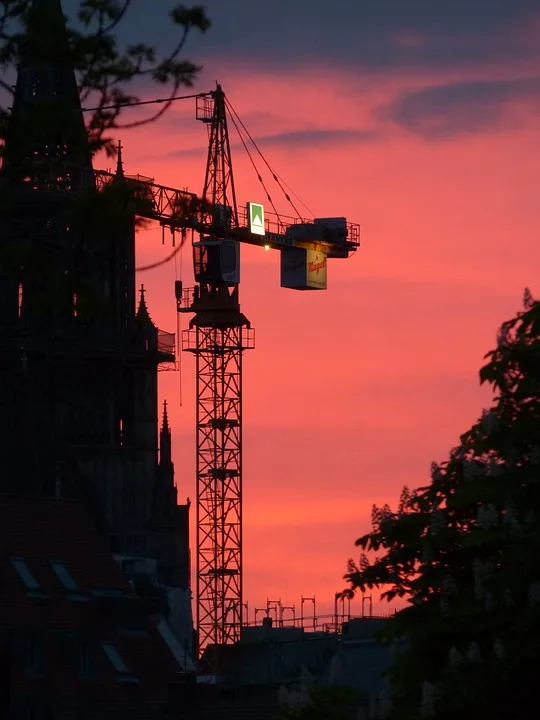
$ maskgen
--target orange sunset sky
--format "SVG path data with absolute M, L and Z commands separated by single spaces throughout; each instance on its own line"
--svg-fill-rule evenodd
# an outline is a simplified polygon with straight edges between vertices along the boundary
M 298 2 L 253 3 L 212 1 L 205 4 L 215 26 L 203 38 L 191 37 L 185 56 L 205 66 L 194 91 L 211 90 L 217 79 L 271 164 L 317 216 L 343 216 L 362 225 L 361 248 L 349 261 L 330 261 L 327 292 L 302 293 L 279 288 L 279 253 L 243 247 L 241 307 L 257 331 L 257 349 L 244 356 L 244 596 L 253 610 L 272 598 L 299 605 L 300 595 L 316 595 L 319 613 L 331 611 L 335 591 L 343 588 L 347 557 L 359 556 L 353 541 L 369 529 L 372 504 L 396 503 L 402 487 L 427 483 L 431 460 L 441 461 L 490 400 L 490 391 L 479 387 L 478 372 L 485 354 L 495 345 L 497 326 L 519 309 L 525 285 L 538 294 L 539 286 L 540 6 L 534 2 L 454 2 L 452 14 L 422 0 L 382 2 L 385 12 L 363 2 L 337 1 L 329 18 L 325 3 L 313 2 L 307 14 Z M 177 104 L 158 124 L 122 133 L 126 173 L 151 176 L 158 183 L 200 192 L 203 186 L 207 137 L 205 127 L 196 121 L 194 100 Z M 195 498 L 195 370 L 192 356 L 181 357 L 181 373 L 160 373 L 160 396 L 169 403 L 179 498 Z M 191 254 L 187 247 L 177 262 L 141 274 L 151 315 L 161 330 L 175 330 L 174 279 L 192 283 Z M 239 204 L 267 199 L 232 127 L 234 173 Z M 163 247 L 159 228 L 138 235 L 138 265 L 158 260 L 171 251 L 169 238 Z M 167 20 L 153 21 L 146 39 L 142 15 L 131 30 L 151 43 L 167 41 Z M 262 173 L 280 212 L 294 214 L 268 172 Z M 159 97 L 159 90 L 145 89 L 143 97 Z

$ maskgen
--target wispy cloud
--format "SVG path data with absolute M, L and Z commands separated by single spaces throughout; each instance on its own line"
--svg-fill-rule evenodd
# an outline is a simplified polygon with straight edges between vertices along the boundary
M 273 135 L 266 135 L 262 137 L 254 137 L 255 142 L 262 148 L 279 147 L 289 149 L 309 149 L 310 147 L 353 144 L 373 142 L 380 137 L 374 130 L 366 129 L 353 130 L 349 129 L 321 129 L 319 130 L 300 130 L 284 132 Z M 166 156 L 172 158 L 205 156 L 208 151 L 207 146 L 199 146 L 175 151 Z M 232 142 L 231 149 L 236 152 L 243 149 L 242 142 Z M 253 145 L 246 141 L 249 151 L 254 151 Z
M 266 146 L 278 146 L 290 148 L 303 148 L 315 145 L 342 145 L 350 143 L 362 143 L 371 142 L 378 139 L 378 135 L 374 130 L 368 129 L 322 129 L 318 130 L 305 130 L 284 132 L 274 135 L 269 135 L 258 139 L 256 143 Z
M 427 87 L 411 92 L 402 93 L 390 103 L 375 110 L 376 116 L 390 121 L 413 133 L 428 139 L 442 139 L 475 132 L 493 131 L 506 128 L 510 121 L 515 128 L 515 117 L 508 121 L 505 110 L 518 103 L 528 106 L 533 113 L 540 112 L 540 77 L 509 80 L 490 80 L 471 82 L 461 82 Z

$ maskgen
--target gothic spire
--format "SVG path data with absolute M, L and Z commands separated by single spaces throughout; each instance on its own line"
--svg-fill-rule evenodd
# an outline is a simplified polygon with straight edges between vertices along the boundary
M 125 176 L 124 174 L 123 161 L 123 153 L 122 155 L 123 147 L 120 140 L 117 147 L 117 164 L 115 176 L 115 180 L 123 180 Z
M 169 426 L 167 406 L 167 402 L 165 399 L 163 409 L 163 416 L 162 427 L 160 431 L 160 465 L 163 467 L 169 467 L 172 462 L 171 431 Z
M 145 292 L 144 285 L 141 285 L 140 294 L 139 304 L 136 316 L 138 321 L 144 324 L 149 324 L 153 327 L 154 325 L 147 308 L 145 297 Z
M 171 432 L 170 431 L 168 419 L 167 401 L 165 400 L 164 399 L 163 407 L 163 411 L 162 430 Z
M 35 158 L 48 163 L 55 160 L 62 160 L 89 168 L 91 161 L 88 140 L 71 55 L 65 21 L 60 0 L 33 0 L 25 18 L 25 35 L 19 46 L 17 78 L 11 113 L 6 133 L 3 157 L 3 174 L 21 180 L 26 177 L 34 177 Z

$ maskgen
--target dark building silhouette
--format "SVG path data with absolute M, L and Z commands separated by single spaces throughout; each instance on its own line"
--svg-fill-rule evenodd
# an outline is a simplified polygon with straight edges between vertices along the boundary
M 163 720 L 170 705 L 171 693 L 183 668 L 183 660 L 174 643 L 169 644 L 164 617 L 155 609 L 149 613 L 146 601 L 137 596 L 79 502 L 35 497 L 0 496 L 0 719 L 5 720 L 27 720 L 34 717 L 61 720 Z
M 135 218 L 120 159 L 114 183 L 98 186 L 92 169 L 91 152 L 73 70 L 60 0 L 34 0 L 28 19 L 26 40 L 21 47 L 13 105 L 7 126 L 0 179 L 0 493 L 81 499 L 116 556 L 154 559 L 157 564 L 157 584 L 174 589 L 189 589 L 188 505 L 178 505 L 171 454 L 171 437 L 165 410 L 161 434 L 158 429 L 158 367 L 174 360 L 174 336 L 159 332 L 149 316 L 143 289 L 138 297 L 135 284 Z

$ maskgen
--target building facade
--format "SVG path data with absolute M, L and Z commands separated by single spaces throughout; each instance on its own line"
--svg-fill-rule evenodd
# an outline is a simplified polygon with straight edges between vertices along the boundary
M 99 187 L 92 169 L 92 154 L 75 79 L 60 0 L 33 0 L 25 39 L 21 47 L 12 107 L 5 132 L 0 181 L 0 493 L 81 499 L 114 554 L 123 558 L 150 558 L 156 562 L 158 585 L 189 594 L 189 504 L 178 504 L 171 453 L 171 438 L 166 410 L 159 430 L 158 370 L 162 364 L 174 362 L 174 336 L 161 333 L 151 320 L 143 290 L 137 292 L 135 281 L 135 216 L 119 158 L 116 179 L 107 188 Z

